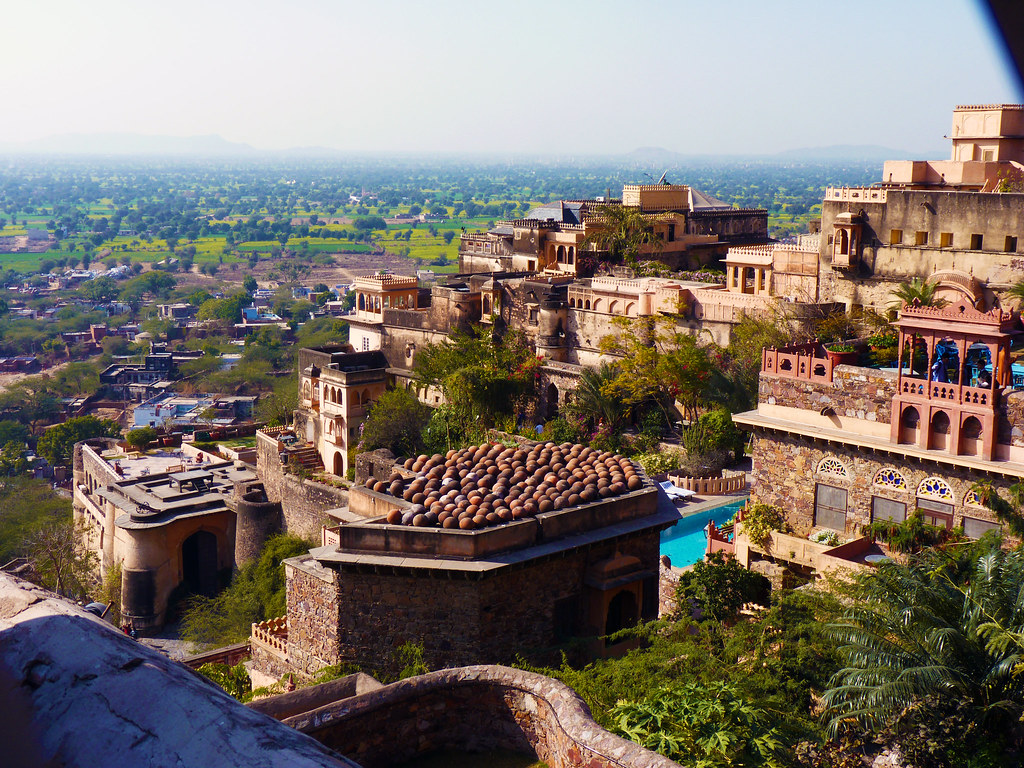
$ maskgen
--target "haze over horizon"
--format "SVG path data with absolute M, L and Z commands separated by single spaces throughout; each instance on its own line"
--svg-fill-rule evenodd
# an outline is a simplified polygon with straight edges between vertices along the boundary
M 87 4 L 56 0 L 45 4 L 19 4 L 5 16 L 10 29 L 24 30 L 0 48 L 0 68 L 23 76 L 0 79 L 0 94 L 9 118 L 0 125 L 0 146 L 70 134 L 137 134 L 154 137 L 218 137 L 266 151 L 316 146 L 351 153 L 624 154 L 645 146 L 688 155 L 763 155 L 810 147 L 876 145 L 909 152 L 941 147 L 957 103 L 1020 102 L 1022 94 L 983 6 L 969 0 L 887 2 L 866 0 L 856 6 L 789 0 L 767 5 L 745 0 L 712 6 L 698 3 L 526 2 L 508 7 L 447 0 L 428 5 L 386 0 L 372 4 L 301 0 L 286 9 L 266 2 L 181 3 L 161 6 L 102 0 Z

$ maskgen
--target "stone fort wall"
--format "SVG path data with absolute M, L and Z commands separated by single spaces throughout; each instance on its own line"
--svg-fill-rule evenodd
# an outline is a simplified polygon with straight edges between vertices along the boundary
M 347 506 L 348 494 L 346 489 L 338 488 L 310 480 L 301 479 L 284 471 L 284 467 L 278 458 L 277 441 L 257 433 L 257 474 L 262 481 L 269 501 L 281 502 L 284 525 L 284 530 L 319 543 L 322 525 L 327 521 L 325 510 Z
M 423 753 L 443 749 L 474 751 L 504 748 L 535 756 L 552 768 L 677 768 L 678 764 L 608 732 L 595 723 L 585 703 L 569 687 L 556 680 L 520 670 L 495 666 L 475 666 L 438 671 L 402 681 L 283 720 L 287 724 L 367 767 L 399 764 Z

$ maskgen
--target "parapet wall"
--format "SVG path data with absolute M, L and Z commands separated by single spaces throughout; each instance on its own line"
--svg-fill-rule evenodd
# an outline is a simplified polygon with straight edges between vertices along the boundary
M 586 705 L 569 687 L 558 681 L 536 674 L 500 666 L 475 666 L 444 670 L 404 680 L 282 721 L 367 767 L 399 764 L 423 753 L 443 749 L 472 751 L 504 748 L 536 756 L 552 768 L 677 768 L 677 763 L 608 732 L 596 725 Z
M 891 402 L 897 387 L 895 370 L 880 370 L 843 365 L 832 368 L 832 382 L 793 378 L 762 373 L 759 380 L 759 403 L 802 409 L 820 413 L 826 408 L 831 408 L 837 416 L 862 419 L 887 424 L 891 422 Z

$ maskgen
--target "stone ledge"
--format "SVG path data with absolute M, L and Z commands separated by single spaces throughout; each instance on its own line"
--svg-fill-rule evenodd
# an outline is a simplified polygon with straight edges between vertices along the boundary
M 382 764 L 395 757 L 392 744 L 404 725 L 422 733 L 435 729 L 443 735 L 423 739 L 424 749 L 437 748 L 438 743 L 470 745 L 518 742 L 521 749 L 525 744 L 553 768 L 588 766 L 592 768 L 679 768 L 673 761 L 612 734 L 597 725 L 585 703 L 565 683 L 537 674 L 497 665 L 478 665 L 438 671 L 404 680 L 285 719 L 285 723 L 367 763 Z M 481 732 L 464 723 L 462 708 L 479 715 L 490 707 L 482 716 L 492 733 Z M 374 745 L 360 721 L 364 719 L 391 737 Z M 467 700 L 457 700 L 461 693 Z

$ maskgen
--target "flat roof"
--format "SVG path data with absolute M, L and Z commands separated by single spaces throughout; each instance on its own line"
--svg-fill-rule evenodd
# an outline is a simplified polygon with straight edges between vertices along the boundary
M 973 469 L 987 473 L 1019 478 L 1024 477 L 1024 464 L 1006 461 L 989 461 L 975 457 L 951 454 L 944 451 L 922 449 L 918 446 L 900 443 L 896 444 L 884 438 L 852 433 L 844 430 L 812 426 L 799 422 L 764 415 L 755 410 L 734 415 L 733 419 L 738 425 L 794 434 L 809 438 L 860 448 L 864 448 L 893 455 L 930 461 L 955 467 Z

